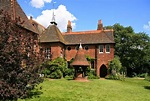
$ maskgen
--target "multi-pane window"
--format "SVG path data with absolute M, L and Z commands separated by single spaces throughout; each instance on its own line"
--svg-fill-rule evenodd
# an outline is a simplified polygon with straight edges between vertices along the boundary
M 50 54 L 51 56 L 50 51 L 51 53 L 50 49 L 51 48 L 45 48 L 45 55 L 46 59 L 50 59 Z
M 99 53 L 103 53 L 104 51 L 104 46 L 103 45 L 99 45 Z
M 110 45 L 106 45 L 106 53 L 110 53 Z

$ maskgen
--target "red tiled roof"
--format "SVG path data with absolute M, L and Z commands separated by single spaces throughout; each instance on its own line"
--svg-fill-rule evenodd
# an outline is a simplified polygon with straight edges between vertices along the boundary
M 61 32 L 60 31 L 57 27 L 56 25 L 51 25 L 41 34 L 40 41 L 41 42 L 60 42 L 65 44 L 65 41 L 63 37 Z
M 43 32 L 46 28 L 45 27 L 34 20 L 32 18 L 31 16 L 29 20 L 33 27 L 36 29 L 39 34 L 42 34 Z
M 97 30 L 93 31 L 89 31 L 79 32 L 63 33 L 63 35 L 67 45 L 70 45 L 79 44 L 81 40 L 82 42 L 82 44 L 92 44 L 107 43 L 115 43 L 114 40 L 113 32 L 111 31 L 106 31 Z

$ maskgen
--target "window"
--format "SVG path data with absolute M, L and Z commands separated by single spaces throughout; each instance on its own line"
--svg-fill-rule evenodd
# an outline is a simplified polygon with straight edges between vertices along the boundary
M 50 48 L 46 48 L 45 51 L 45 55 L 46 59 L 50 59 L 50 51 L 51 53 Z
M 78 50 L 79 50 L 79 46 L 76 46 L 75 49 Z
M 67 47 L 67 50 L 70 51 L 71 49 L 71 47 Z
M 90 49 L 89 48 L 87 45 L 83 48 L 86 50 Z
M 104 51 L 104 46 L 103 45 L 99 45 L 99 53 L 103 53 Z
M 106 53 L 110 53 L 110 45 L 106 45 Z
M 91 61 L 91 68 L 94 69 L 94 61 Z
M 36 53 L 36 45 L 34 45 L 33 48 L 33 52 Z

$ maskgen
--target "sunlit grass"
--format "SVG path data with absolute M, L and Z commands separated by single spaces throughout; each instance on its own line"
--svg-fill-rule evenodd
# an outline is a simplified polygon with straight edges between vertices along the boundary
M 128 78 L 124 81 L 110 80 L 101 80 L 97 79 L 95 80 L 91 80 L 88 82 L 81 82 L 72 80 L 68 80 L 64 79 L 56 80 L 45 79 L 45 81 L 37 87 L 41 87 L 43 88 L 36 93 L 41 93 L 43 94 L 33 96 L 32 98 L 23 100 L 24 101 L 150 101 L 150 82 L 144 80 L 138 79 Z

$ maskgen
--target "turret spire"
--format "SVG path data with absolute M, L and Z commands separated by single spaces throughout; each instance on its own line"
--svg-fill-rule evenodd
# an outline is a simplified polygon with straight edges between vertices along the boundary
M 82 44 L 80 39 L 80 44 L 79 49 L 82 49 Z
M 53 10 L 52 17 L 52 21 L 49 23 L 56 25 L 58 24 L 55 22 L 55 15 L 54 10 L 55 12 L 54 5 L 56 2 L 53 2 Z

